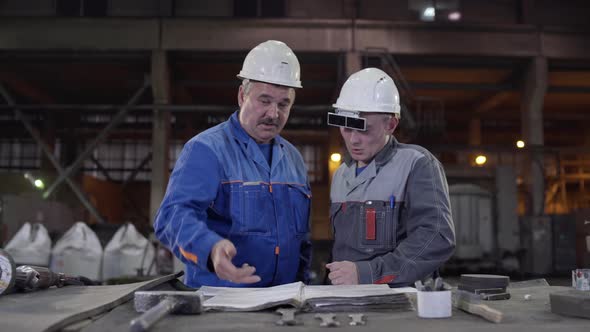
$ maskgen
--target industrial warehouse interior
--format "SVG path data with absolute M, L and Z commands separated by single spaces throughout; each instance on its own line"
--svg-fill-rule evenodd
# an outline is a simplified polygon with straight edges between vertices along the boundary
M 0 0 L 0 322 L 19 331 L 157 331 L 190 329 L 264 331 L 284 328 L 319 330 L 325 327 L 385 330 L 394 327 L 441 331 L 548 329 L 586 331 L 590 312 L 590 129 L 590 2 L 579 0 Z M 193 215 L 173 217 L 159 231 L 154 224 L 166 216 L 164 195 L 172 196 L 174 167 L 181 169 L 194 137 L 229 120 L 245 104 L 238 93 L 249 52 L 266 41 L 279 41 L 288 46 L 299 62 L 301 84 L 280 135 L 301 154 L 307 173 L 308 196 L 309 231 L 305 234 L 311 245 L 309 278 L 296 285 L 298 305 L 277 296 L 291 281 L 256 285 L 263 294 L 218 273 L 216 260 L 200 254 L 213 252 L 208 239 L 179 230 L 172 246 L 164 241 L 172 225 L 192 221 Z M 452 254 L 426 278 L 417 275 L 410 283 L 396 285 L 397 270 L 390 279 L 373 279 L 373 285 L 336 286 L 326 265 L 334 261 L 336 238 L 333 184 L 337 171 L 354 159 L 343 138 L 347 129 L 327 124 L 350 76 L 367 68 L 377 68 L 393 80 L 399 96 L 399 124 L 393 134 L 399 143 L 423 146 L 441 163 L 448 189 L 453 243 Z M 195 294 L 199 309 L 169 309 L 170 314 L 140 328 L 130 321 L 154 306 L 150 292 L 171 291 L 168 299 Z M 267 303 L 246 308 L 223 298 L 214 286 L 229 286 L 224 283 L 190 282 L 199 269 L 244 290 L 242 298 L 267 298 Z M 203 227 L 218 230 L 221 217 L 214 195 L 205 205 Z M 330 287 L 320 296 L 344 302 L 313 303 L 312 291 Z M 278 316 L 274 304 L 289 304 L 294 317 Z M 277 262 L 292 249 L 279 243 L 273 247 Z M 418 265 L 421 253 L 397 252 Z M 250 203 L 235 199 L 232 192 L 231 212 Z M 177 244 L 193 236 L 194 252 Z M 194 162 L 207 163 L 211 153 L 194 156 Z M 234 264 L 244 268 L 239 244 Z M 413 281 L 432 282 L 429 292 Z M 424 297 L 448 292 L 448 300 Z M 222 193 L 231 177 L 218 184 Z M 463 291 L 477 300 L 462 300 Z M 206 187 L 194 184 L 196 192 Z M 213 173 L 198 176 L 215 178 Z

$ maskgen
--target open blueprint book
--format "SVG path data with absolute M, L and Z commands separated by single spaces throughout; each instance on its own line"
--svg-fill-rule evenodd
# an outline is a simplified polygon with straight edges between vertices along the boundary
M 304 311 L 356 311 L 370 309 L 393 309 L 399 311 L 413 310 L 406 294 L 416 292 L 414 288 L 407 287 L 403 288 L 391 288 L 387 285 L 360 285 L 338 286 L 312 286 L 304 285 L 302 281 L 278 286 L 263 288 L 235 288 L 202 286 L 199 290 L 206 299 L 203 306 L 206 310 L 235 311 L 257 311 L 278 306 L 289 305 Z

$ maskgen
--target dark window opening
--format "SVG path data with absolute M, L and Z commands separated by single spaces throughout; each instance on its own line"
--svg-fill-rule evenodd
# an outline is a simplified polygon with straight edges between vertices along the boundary
M 106 16 L 107 12 L 107 1 L 105 0 L 83 0 L 83 8 L 84 16 L 93 17 L 102 17 Z
M 261 15 L 259 16 L 266 17 L 285 17 L 285 0 L 261 0 Z
M 285 17 L 285 0 L 234 0 L 234 17 Z
M 91 17 L 102 17 L 106 16 L 107 12 L 108 4 L 107 0 L 56 0 L 56 12 L 58 16 L 63 16 L 78 17 L 82 16 Z
M 82 5 L 80 0 L 57 0 L 56 3 L 56 11 L 58 16 L 81 16 L 81 5 Z
M 234 16 L 239 17 L 258 17 L 258 0 L 234 0 Z

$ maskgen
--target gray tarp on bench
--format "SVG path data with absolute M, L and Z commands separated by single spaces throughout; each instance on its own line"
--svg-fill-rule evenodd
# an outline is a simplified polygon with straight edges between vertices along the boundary
M 134 291 L 151 288 L 178 277 L 174 275 L 169 275 L 148 281 L 130 284 L 106 286 L 69 286 L 61 288 L 51 288 L 28 293 L 17 293 L 0 296 L 0 331 L 25 331 L 29 332 L 55 331 L 75 322 L 98 315 L 132 299 Z
M 0 331 L 51 331 L 60 329 L 66 325 L 114 308 L 86 326 L 81 325 L 82 332 L 115 331 L 129 332 L 129 321 L 139 315 L 134 311 L 132 301 L 124 302 L 132 297 L 133 290 L 152 288 L 174 277 L 166 279 L 158 279 L 151 282 L 117 286 L 67 287 L 26 294 L 15 294 L 0 297 Z M 490 306 L 503 312 L 505 320 L 499 324 L 490 323 L 478 317 L 453 309 L 453 317 L 446 319 L 426 319 L 418 318 L 415 312 L 366 312 L 367 324 L 363 326 L 348 326 L 349 319 L 345 313 L 335 313 L 342 326 L 333 331 L 341 332 L 384 331 L 430 331 L 443 332 L 466 331 L 500 331 L 504 332 L 545 331 L 588 331 L 590 320 L 563 316 L 551 313 L 549 303 L 549 293 L 569 289 L 569 287 L 548 286 L 544 283 L 532 282 L 509 288 L 512 296 L 511 300 L 487 302 Z M 185 316 L 168 316 L 156 324 L 151 331 L 155 332 L 210 331 L 246 331 L 261 332 L 282 330 L 287 329 L 291 332 L 326 331 L 312 313 L 296 315 L 305 325 L 280 327 L 274 324 L 280 317 L 271 311 L 251 313 L 226 313 L 222 312 Z M 524 294 L 531 294 L 531 301 L 524 300 Z M 161 287 L 169 287 L 168 282 Z M 521 283 L 514 283 L 510 286 L 516 286 Z

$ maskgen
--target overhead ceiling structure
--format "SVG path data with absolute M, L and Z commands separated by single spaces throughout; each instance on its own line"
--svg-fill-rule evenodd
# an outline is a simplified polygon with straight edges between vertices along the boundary
M 440 98 L 444 101 L 447 130 L 446 141 L 455 144 L 465 144 L 469 142 L 467 128 L 471 119 L 478 118 L 482 120 L 482 145 L 513 145 L 516 140 L 522 138 L 521 127 L 521 108 L 525 69 L 527 64 L 526 59 L 512 58 L 474 58 L 414 57 L 400 56 L 397 60 L 407 81 L 414 90 L 415 94 Z M 545 146 L 580 146 L 588 142 L 584 122 L 590 120 L 590 63 L 556 60 L 549 62 L 548 89 L 544 99 L 543 107 Z
M 303 89 L 297 91 L 295 105 L 284 133 L 296 143 L 335 145 L 326 125 L 326 115 L 337 98 L 341 86 L 354 67 L 379 66 L 395 78 L 404 104 L 399 136 L 401 141 L 421 144 L 434 151 L 477 147 L 513 151 L 516 140 L 532 138 L 534 146 L 576 152 L 589 150 L 590 135 L 586 129 L 590 121 L 590 40 L 588 31 L 577 27 L 559 28 L 530 23 L 527 1 L 523 1 L 522 18 L 503 23 L 441 22 L 431 22 L 361 19 L 364 15 L 386 15 L 365 4 L 399 7 L 398 2 L 372 0 L 360 2 L 342 2 L 333 15 L 272 18 L 202 17 L 176 17 L 172 14 L 129 17 L 46 17 L 3 17 L 0 21 L 0 83 L 10 94 L 16 105 L 0 104 L 0 140 L 29 137 L 13 110 L 19 108 L 48 142 L 64 137 L 71 142 L 99 142 L 95 137 L 151 141 L 155 150 L 166 151 L 165 143 L 156 146 L 164 137 L 183 142 L 203 130 L 226 119 L 237 107 L 238 74 L 244 57 L 253 46 L 268 39 L 283 40 L 295 51 L 301 64 Z M 131 97 L 147 83 L 151 87 L 135 99 Z M 285 2 L 293 13 L 299 13 L 293 7 L 307 2 Z M 81 163 L 73 152 L 65 164 Z M 477 12 L 478 8 L 465 4 L 466 15 Z M 154 133 L 161 121 L 167 122 L 157 137 Z M 165 158 L 159 162 L 162 172 L 168 168 Z M 462 163 L 456 156 L 442 161 Z M 158 111 L 171 111 L 170 117 L 158 115 Z M 116 114 L 122 114 L 120 123 L 113 123 Z M 400 13 L 400 20 L 409 19 Z M 220 4 L 215 9 L 225 11 Z
M 372 55 L 363 55 L 366 50 L 379 48 L 394 59 L 413 96 L 433 98 L 443 103 L 444 131 L 432 138 L 415 136 L 413 140 L 425 144 L 469 144 L 467 126 L 472 118 L 481 119 L 483 145 L 511 144 L 521 136 L 521 107 L 525 68 L 531 57 L 543 56 L 548 59 L 548 89 L 543 104 L 545 146 L 578 146 L 588 141 L 584 128 L 590 106 L 590 55 L 584 34 L 518 27 L 475 26 L 460 30 L 443 26 L 360 21 L 355 23 L 333 20 L 256 20 L 219 22 L 207 19 L 186 21 L 181 19 L 137 20 L 101 19 L 91 23 L 80 20 L 40 19 L 29 22 L 25 28 L 20 20 L 4 19 L 0 35 L 0 78 L 13 93 L 17 104 L 41 106 L 33 112 L 42 114 L 53 106 L 57 117 L 84 110 L 95 114 L 102 106 L 124 104 L 150 72 L 151 53 L 155 49 L 166 50 L 169 67 L 172 105 L 194 105 L 194 108 L 176 109 L 183 121 L 172 125 L 197 131 L 212 124 L 203 120 L 203 112 L 213 116 L 220 112 L 225 116 L 237 108 L 236 89 L 239 82 L 235 76 L 248 49 L 263 39 L 279 38 L 287 42 L 297 53 L 301 61 L 304 89 L 298 91 L 294 114 L 323 115 L 335 100 L 343 80 L 343 56 L 352 51 L 369 58 L 365 65 L 379 65 Z M 299 123 L 325 127 L 325 121 L 318 120 Z M 18 134 L 13 127 L 4 123 L 6 135 Z M 135 123 L 134 134 L 151 127 Z M 148 93 L 137 104 L 153 104 Z M 190 132 L 173 129 L 172 133 L 186 137 Z M 77 108 L 72 105 L 96 105 L 95 109 Z M 37 33 L 42 30 L 46 38 L 40 39 Z M 111 35 L 117 26 L 117 39 Z

